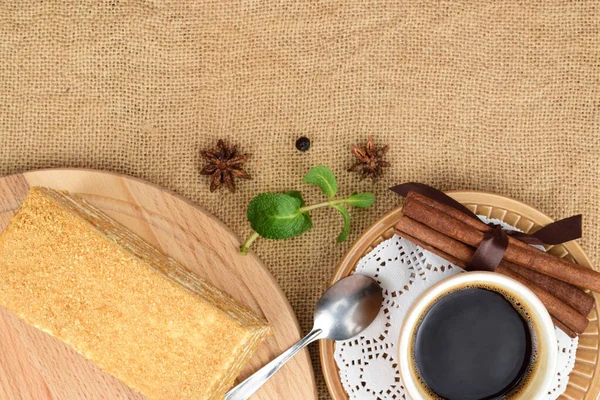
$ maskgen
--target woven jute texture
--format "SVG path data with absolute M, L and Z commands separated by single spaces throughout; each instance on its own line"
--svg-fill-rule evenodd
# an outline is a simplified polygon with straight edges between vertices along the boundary
M 600 2 L 545 1 L 397 2 L 362 0 L 328 1 L 208 1 L 166 0 L 58 1 L 0 1 L 0 175 L 47 167 L 84 167 L 116 171 L 146 179 L 171 189 L 201 204 L 243 237 L 251 231 L 244 215 L 250 198 L 263 191 L 301 190 L 311 202 L 323 200 L 318 190 L 300 182 L 309 167 L 323 163 L 337 173 L 342 194 L 368 190 L 379 196 L 375 206 L 367 210 L 352 209 L 352 234 L 345 244 L 334 243 L 342 220 L 332 209 L 314 211 L 314 229 L 301 237 L 285 241 L 257 241 L 255 249 L 285 291 L 305 331 L 310 330 L 314 304 L 327 285 L 338 261 L 364 228 L 401 202 L 385 188 L 412 179 L 447 189 L 475 189 L 501 193 L 529 203 L 556 218 L 583 212 L 585 227 L 582 245 L 598 266 L 600 260 Z M 254 180 L 238 182 L 238 193 L 208 192 L 208 179 L 197 173 L 203 164 L 199 151 L 214 144 L 219 137 L 254 155 L 246 167 Z M 346 169 L 353 164 L 350 143 L 363 143 L 372 134 L 378 144 L 389 144 L 389 168 L 380 182 L 361 181 Z M 311 150 L 302 154 L 294 148 L 295 139 L 304 134 L 312 140 Z M 321 397 L 327 398 L 315 347 L 311 349 Z

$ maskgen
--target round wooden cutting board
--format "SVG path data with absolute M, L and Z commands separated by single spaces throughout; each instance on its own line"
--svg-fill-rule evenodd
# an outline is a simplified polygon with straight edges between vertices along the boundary
M 240 377 L 244 378 L 265 364 L 300 339 L 300 330 L 295 316 L 286 298 L 272 276 L 254 255 L 241 256 L 238 252 L 239 240 L 231 231 L 213 216 L 191 202 L 164 189 L 140 180 L 112 173 L 88 170 L 55 169 L 31 172 L 0 178 L 0 230 L 4 229 L 32 186 L 44 186 L 77 193 L 159 249 L 168 254 L 197 274 L 266 318 L 275 334 L 268 338 Z M 0 307 L 0 400 L 17 399 L 29 400 L 132 399 L 144 399 L 143 395 L 136 393 L 61 342 L 21 321 L 13 314 Z M 305 349 L 286 365 L 252 398 L 267 400 L 283 398 L 290 400 L 316 399 L 316 385 L 308 353 Z

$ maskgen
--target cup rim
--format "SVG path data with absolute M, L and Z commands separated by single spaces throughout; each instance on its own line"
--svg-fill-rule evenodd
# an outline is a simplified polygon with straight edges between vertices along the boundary
M 423 312 L 430 306 L 431 302 L 447 291 L 459 286 L 470 283 L 489 284 L 505 288 L 525 302 L 532 312 L 536 324 L 539 328 L 541 337 L 538 339 L 541 347 L 546 355 L 544 364 L 539 367 L 544 372 L 535 394 L 539 395 L 548 391 L 553 380 L 558 357 L 554 324 L 546 308 L 535 294 L 523 284 L 509 277 L 491 272 L 476 271 L 478 272 L 465 272 L 445 279 L 428 288 L 424 293 L 420 295 L 410 308 L 401 326 L 398 350 L 398 367 L 401 379 L 408 395 L 415 399 L 422 398 L 422 392 L 412 378 L 411 358 L 408 352 L 411 347 L 412 333 L 418 323 Z

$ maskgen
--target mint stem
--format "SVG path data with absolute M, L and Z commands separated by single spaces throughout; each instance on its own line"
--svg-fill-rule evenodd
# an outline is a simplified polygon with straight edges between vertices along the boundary
M 302 213 L 304 212 L 311 211 L 311 210 L 324 207 L 329 206 L 331 207 L 336 205 L 345 203 L 347 199 L 342 199 L 338 200 L 331 200 L 326 202 L 320 203 L 314 205 L 302 207 L 298 211 Z
M 248 252 L 249 248 L 254 241 L 260 236 L 257 232 L 253 232 L 247 239 L 244 244 L 240 247 L 240 253 L 245 256 Z

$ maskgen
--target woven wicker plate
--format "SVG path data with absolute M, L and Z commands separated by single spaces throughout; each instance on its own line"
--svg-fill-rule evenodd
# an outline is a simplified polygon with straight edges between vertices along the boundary
M 599 337 L 600 327 L 597 312 L 600 299 L 600 295 L 594 294 L 596 305 L 589 316 L 590 324 L 586 331 L 580 336 L 575 365 L 565 392 L 559 399 L 563 400 L 597 400 L 600 392 Z M 513 199 L 490 193 L 470 191 L 454 191 L 447 193 L 477 214 L 499 219 L 526 232 L 534 231 L 554 221 L 538 210 Z M 332 279 L 332 284 L 353 272 L 358 261 L 381 242 L 393 236 L 394 232 L 393 227 L 402 213 L 399 208 L 388 213 L 364 232 L 342 259 Z M 342 386 L 339 376 L 339 371 L 334 359 L 334 341 L 320 341 L 320 356 L 324 375 L 330 394 L 334 400 L 347 400 L 348 396 Z M 577 263 L 588 268 L 593 268 L 590 261 L 577 242 L 570 242 L 563 245 L 553 246 L 548 250 L 551 254 Z

